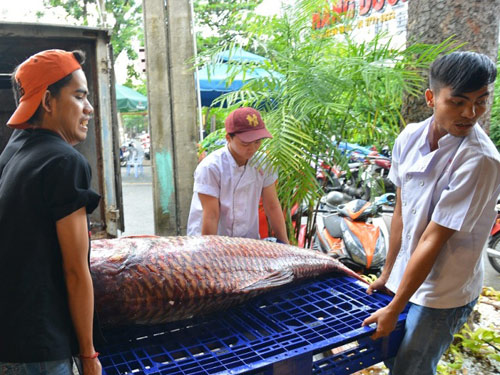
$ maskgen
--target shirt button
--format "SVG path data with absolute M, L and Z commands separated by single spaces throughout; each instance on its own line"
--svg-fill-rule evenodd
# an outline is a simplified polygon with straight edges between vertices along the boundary
M 409 235 L 408 233 L 406 237 L 409 241 L 411 238 L 410 233 Z
M 407 202 L 405 201 L 403 201 L 402 205 L 405 206 L 407 205 Z
M 420 181 L 419 185 L 420 183 L 420 186 L 424 186 L 424 181 Z
M 413 215 L 414 214 L 415 215 L 416 214 L 416 210 L 414 207 L 411 211 Z

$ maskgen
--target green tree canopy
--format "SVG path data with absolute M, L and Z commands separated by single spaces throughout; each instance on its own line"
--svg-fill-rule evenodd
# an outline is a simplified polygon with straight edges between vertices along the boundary
M 197 48 L 199 53 L 214 47 L 219 47 L 223 45 L 237 41 L 242 42 L 246 47 L 250 42 L 247 27 L 245 20 L 247 15 L 253 11 L 264 0 L 194 0 L 194 15 L 196 25 L 204 31 L 197 33 Z
M 96 24 L 101 27 L 106 27 L 111 29 L 111 42 L 115 59 L 123 52 L 125 52 L 130 61 L 137 59 L 138 55 L 133 43 L 134 38 L 138 40 L 140 45 L 144 45 L 144 37 L 142 23 L 142 0 L 44 0 L 44 6 L 48 8 L 58 7 L 63 8 L 67 15 L 78 22 L 83 26 L 88 26 L 96 14 L 91 10 L 96 9 L 99 16 Z M 127 68 L 129 77 L 139 78 L 137 73 L 130 64 Z

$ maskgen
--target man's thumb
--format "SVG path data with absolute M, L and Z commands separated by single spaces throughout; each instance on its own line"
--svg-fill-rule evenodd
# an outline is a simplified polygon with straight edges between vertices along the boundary
M 371 316 L 367 318 L 363 321 L 362 326 L 363 327 L 368 325 L 376 321 L 374 317 L 372 316 Z

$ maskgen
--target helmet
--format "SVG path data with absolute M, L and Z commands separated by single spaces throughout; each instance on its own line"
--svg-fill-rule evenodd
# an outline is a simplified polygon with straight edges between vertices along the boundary
M 329 192 L 326 198 L 326 203 L 331 206 L 337 206 L 343 203 L 344 197 L 342 193 L 337 191 L 331 191 L 333 192 Z

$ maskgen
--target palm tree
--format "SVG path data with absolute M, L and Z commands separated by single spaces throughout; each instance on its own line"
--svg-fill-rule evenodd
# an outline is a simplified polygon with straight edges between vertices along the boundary
M 295 203 L 306 202 L 311 206 L 323 192 L 315 177 L 318 158 L 328 165 L 347 165 L 347 157 L 339 152 L 332 141 L 333 135 L 336 142 L 343 140 L 378 146 L 387 145 L 391 147 L 398 133 L 401 116 L 400 111 L 404 92 L 414 96 L 423 82 L 418 70 L 427 69 L 429 63 L 441 52 L 450 47 L 449 40 L 436 47 L 416 45 L 404 49 L 392 47 L 390 42 L 381 35 L 368 42 L 357 43 L 347 34 L 340 38 L 322 37 L 324 31 L 311 29 L 311 15 L 326 6 L 325 0 L 302 0 L 286 11 L 282 17 L 253 19 L 253 40 L 263 40 L 257 50 L 265 51 L 266 61 L 247 64 L 236 64 L 231 68 L 234 75 L 242 70 L 249 71 L 257 67 L 268 70 L 268 76 L 250 81 L 238 91 L 225 95 L 220 102 L 230 107 L 250 105 L 262 109 L 264 119 L 274 137 L 263 144 L 268 162 L 280 172 L 278 192 L 282 204 L 286 213 Z

